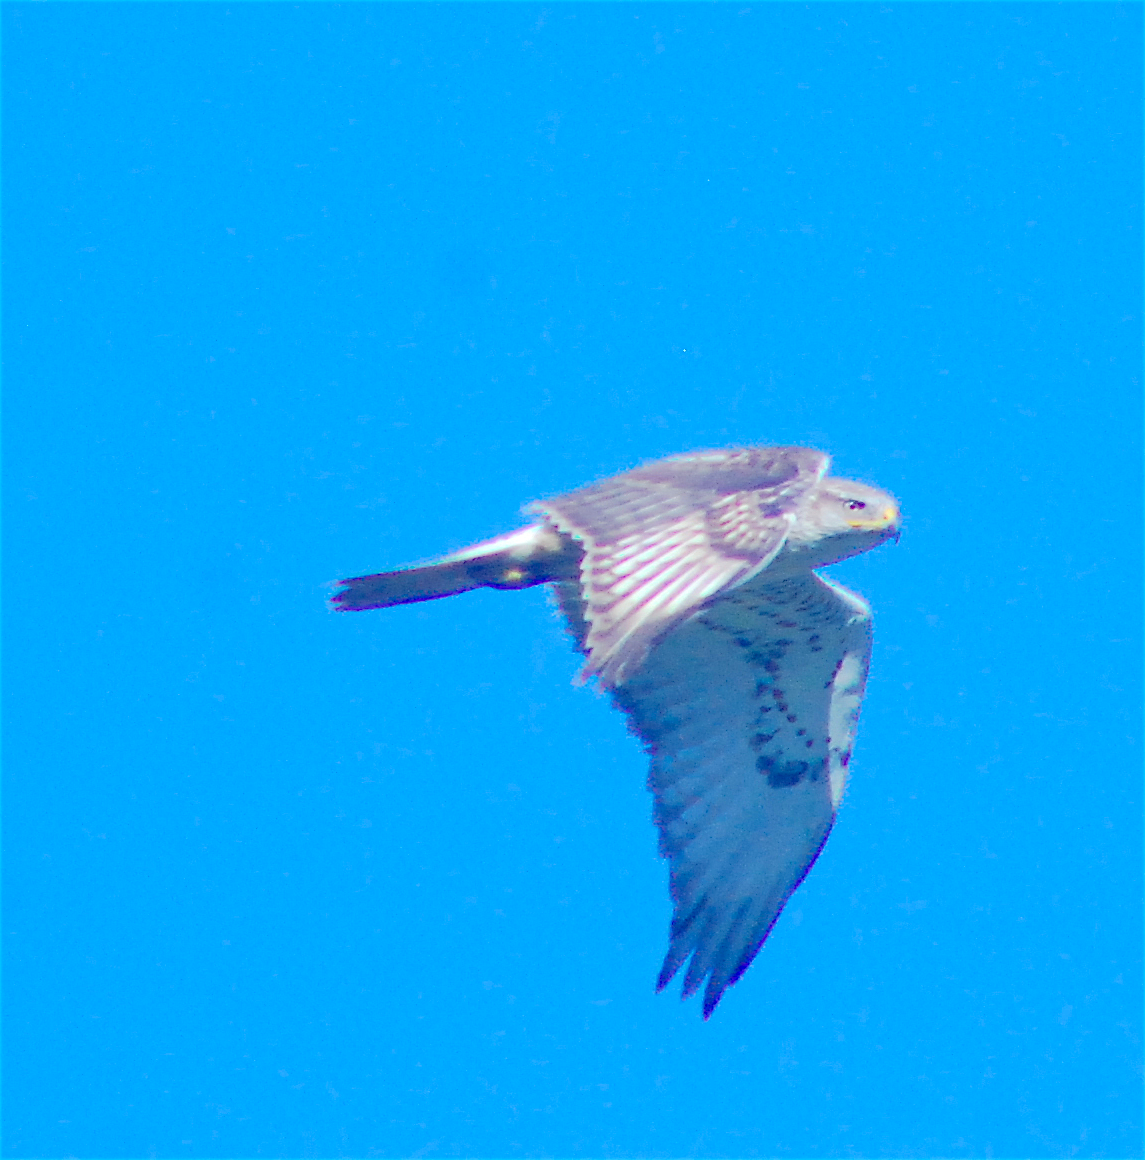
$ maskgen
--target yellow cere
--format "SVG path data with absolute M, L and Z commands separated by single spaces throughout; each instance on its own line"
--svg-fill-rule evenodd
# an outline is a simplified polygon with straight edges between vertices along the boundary
M 874 519 L 847 521 L 852 528 L 878 528 L 896 522 L 899 514 L 897 508 L 893 506 L 887 506 L 878 518 Z

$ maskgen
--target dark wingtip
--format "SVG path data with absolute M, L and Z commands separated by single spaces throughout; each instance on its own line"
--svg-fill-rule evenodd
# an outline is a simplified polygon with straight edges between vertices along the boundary
M 702 1014 L 705 1021 L 709 1020 L 712 1014 L 722 998 L 724 992 L 726 988 L 727 984 L 722 985 L 718 987 L 713 987 L 710 982 L 703 1000 L 703 1009 Z
M 679 955 L 675 944 L 670 944 L 659 973 L 655 991 L 659 993 L 664 990 L 676 975 L 688 954 Z
M 714 991 L 710 983 L 704 997 L 702 1008 L 702 1016 L 705 1021 L 709 1020 L 716 1007 L 719 1003 L 726 988 L 729 984 L 724 984 Z M 669 971 L 666 967 L 662 969 L 655 988 L 656 993 L 661 993 L 673 979 L 679 968 L 679 963 Z M 684 988 L 681 993 L 681 1002 L 685 1001 L 698 990 L 702 980 L 694 984 L 690 989 Z

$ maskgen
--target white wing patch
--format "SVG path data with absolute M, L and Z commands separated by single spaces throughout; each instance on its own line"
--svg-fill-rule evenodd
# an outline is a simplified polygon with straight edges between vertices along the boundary
M 702 609 L 654 647 L 645 662 L 614 695 L 652 755 L 650 781 L 663 854 L 670 859 L 671 892 L 675 906 L 670 945 L 658 984 L 662 988 L 690 957 L 682 993 L 690 996 L 706 981 L 704 1017 L 750 964 L 786 902 L 810 868 L 829 833 L 842 796 L 870 652 L 869 611 L 859 598 L 809 572 L 784 580 L 757 577 Z

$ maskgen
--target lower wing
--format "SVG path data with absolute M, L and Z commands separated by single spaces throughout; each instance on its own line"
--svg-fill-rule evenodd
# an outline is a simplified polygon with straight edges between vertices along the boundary
M 870 649 L 869 614 L 860 600 L 809 572 L 785 581 L 751 581 L 708 606 L 654 647 L 645 664 L 614 695 L 651 754 L 650 782 L 663 853 L 670 861 L 670 885 L 675 906 L 670 943 L 658 984 L 663 988 L 689 959 L 682 992 L 685 998 L 705 984 L 704 1015 L 709 1016 L 723 994 L 748 968 L 788 899 L 810 869 L 829 834 L 843 790 Z

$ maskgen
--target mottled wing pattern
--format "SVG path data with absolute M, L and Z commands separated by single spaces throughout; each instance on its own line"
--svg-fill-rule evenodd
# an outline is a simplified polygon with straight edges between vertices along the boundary
M 767 448 L 697 453 L 669 458 L 532 506 L 562 532 L 576 537 L 582 544 L 581 586 L 587 626 L 585 675 L 598 673 L 607 685 L 616 686 L 637 669 L 656 640 L 715 595 L 745 581 L 766 566 L 783 546 L 797 505 L 822 476 L 830 459 L 822 453 L 802 448 Z
M 707 980 L 703 1012 L 707 1018 L 723 993 L 749 966 L 786 902 L 811 867 L 831 829 L 844 785 L 870 653 L 869 609 L 859 597 L 808 572 L 788 580 L 767 582 L 765 573 L 713 603 L 655 646 L 646 661 L 614 695 L 651 753 L 650 782 L 662 853 L 670 859 L 671 893 L 675 906 L 670 945 L 658 983 L 661 989 L 690 957 L 682 994 L 691 995 Z

